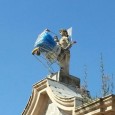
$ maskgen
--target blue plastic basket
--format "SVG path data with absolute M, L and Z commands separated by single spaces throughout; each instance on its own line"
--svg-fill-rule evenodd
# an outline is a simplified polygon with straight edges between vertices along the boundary
M 53 49 L 56 45 L 56 43 L 53 38 L 48 32 L 45 31 L 41 33 L 38 37 L 35 43 L 34 47 L 40 47 L 41 49 L 45 49 L 42 51 L 46 51 L 44 50 L 48 51 Z

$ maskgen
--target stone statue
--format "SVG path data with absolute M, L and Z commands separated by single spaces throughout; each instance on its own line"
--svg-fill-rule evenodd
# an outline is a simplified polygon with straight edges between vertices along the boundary
M 46 42 L 50 43 L 48 42 L 52 39 L 51 36 L 47 39 L 47 35 L 46 34 L 44 38 L 43 34 L 44 35 L 43 33 L 41 38 L 41 36 L 39 37 L 38 36 L 37 48 L 36 46 L 32 52 L 33 56 L 35 53 L 38 57 L 41 53 L 45 53 L 45 57 L 50 61 L 56 59 L 57 59 L 57 60 L 59 63 L 61 72 L 65 74 L 65 75 L 69 75 L 69 71 L 70 55 L 70 50 L 69 50 L 74 43 L 77 43 L 72 41 L 71 42 L 69 35 L 68 36 L 68 31 L 65 29 L 63 29 L 59 31 L 61 36 L 61 37 L 59 40 L 57 36 L 54 37 L 53 39 L 54 39 L 51 43 L 54 41 L 55 43 L 54 42 L 55 47 L 54 45 L 53 49 L 49 50 L 48 46 L 49 47 L 50 45 L 45 44 L 44 46 L 43 43 L 44 45 L 45 41 L 44 43 L 43 40 L 47 40 L 49 39 L 49 41 L 46 41 Z M 42 43 L 42 47 L 43 46 L 45 47 L 44 48 L 42 51 L 41 43 L 39 39 L 39 38 L 41 39 L 43 38 Z M 47 32 L 51 32 L 50 30 L 46 29 L 45 31 Z M 46 48 L 48 48 L 48 50 L 45 51 L 44 49 Z M 49 35 L 48 33 L 48 38 L 49 36 Z
M 66 29 L 62 29 L 61 31 L 60 29 L 60 33 L 61 37 L 59 41 L 59 44 L 61 48 L 61 51 L 57 59 L 58 59 L 59 62 L 61 67 L 61 70 L 64 74 L 69 75 L 69 70 L 70 56 L 70 50 L 69 50 L 71 46 L 75 43 L 77 42 L 74 41 L 73 43 L 70 39 L 68 33 Z
M 59 44 L 61 47 L 61 51 L 57 59 L 59 62 L 61 67 L 61 71 L 65 74 L 69 74 L 69 67 L 70 57 L 70 53 L 69 49 L 66 48 L 69 46 L 70 42 L 69 41 L 69 37 L 67 31 L 68 30 L 63 29 L 61 30 L 60 31 L 61 39 L 59 40 Z

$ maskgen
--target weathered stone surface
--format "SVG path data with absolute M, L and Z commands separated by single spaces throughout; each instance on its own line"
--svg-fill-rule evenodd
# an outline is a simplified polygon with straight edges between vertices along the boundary
M 58 72 L 48 76 L 48 78 L 50 78 L 56 81 L 65 83 L 66 84 L 71 85 L 77 87 L 75 86 L 80 87 L 80 79 L 76 77 L 71 75 L 67 75 L 60 71 Z
M 34 85 L 33 84 L 33 88 L 32 95 L 31 95 L 26 107 L 23 112 L 22 115 L 103 115 L 115 115 L 115 97 L 114 95 L 110 95 L 93 101 L 89 101 L 88 103 L 83 104 L 83 96 L 80 89 L 80 82 L 79 78 L 76 78 L 72 76 L 66 76 L 62 73 L 58 72 L 58 73 L 51 75 L 42 80 Z

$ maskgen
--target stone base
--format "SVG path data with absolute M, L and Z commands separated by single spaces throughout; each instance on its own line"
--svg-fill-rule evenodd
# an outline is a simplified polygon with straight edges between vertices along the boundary
M 49 75 L 48 78 L 50 78 L 56 81 L 65 83 L 66 84 L 74 86 L 79 88 L 80 86 L 80 79 L 76 77 L 71 75 L 67 75 L 60 71 L 59 72 Z

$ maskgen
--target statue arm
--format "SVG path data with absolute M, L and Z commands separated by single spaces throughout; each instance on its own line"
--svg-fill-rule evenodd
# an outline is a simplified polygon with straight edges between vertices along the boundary
M 78 43 L 75 41 L 72 42 L 71 41 L 65 49 L 67 50 L 72 47 L 73 44 Z

